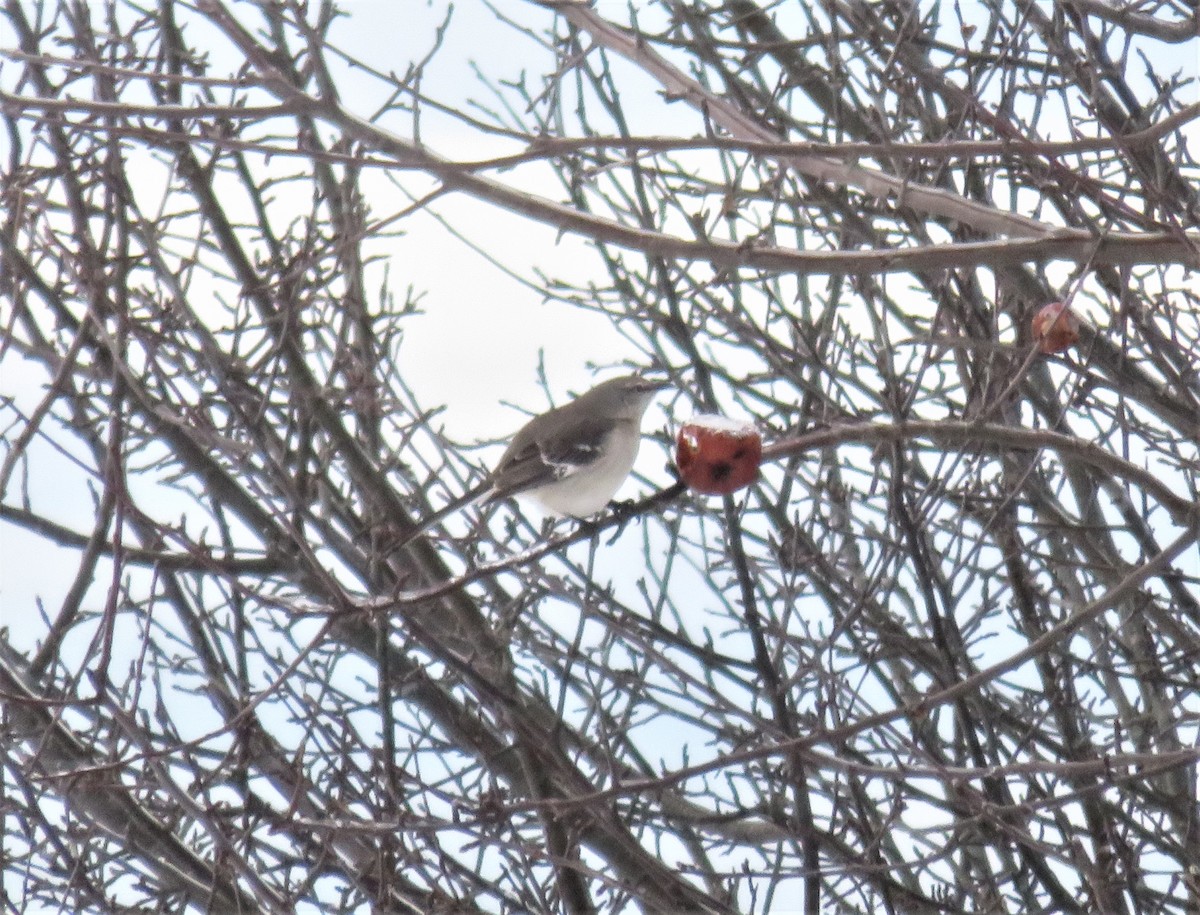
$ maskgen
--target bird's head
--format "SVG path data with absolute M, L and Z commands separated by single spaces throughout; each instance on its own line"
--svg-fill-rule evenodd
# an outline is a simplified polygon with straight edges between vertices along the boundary
M 609 380 L 596 387 L 591 393 L 599 400 L 610 402 L 614 408 L 613 412 L 620 412 L 630 417 L 640 419 L 656 393 L 668 387 L 670 383 L 664 379 L 655 379 L 635 374 Z

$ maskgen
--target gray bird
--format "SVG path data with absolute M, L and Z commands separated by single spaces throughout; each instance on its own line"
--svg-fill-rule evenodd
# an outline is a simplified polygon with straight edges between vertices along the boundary
M 641 442 L 641 421 L 654 395 L 669 384 L 631 374 L 606 381 L 568 403 L 532 418 L 516 433 L 494 469 L 481 484 L 419 523 L 403 540 L 402 547 L 451 514 L 476 501 L 491 502 L 511 496 L 529 497 L 552 514 L 583 518 L 598 512 L 608 504 L 632 469 Z

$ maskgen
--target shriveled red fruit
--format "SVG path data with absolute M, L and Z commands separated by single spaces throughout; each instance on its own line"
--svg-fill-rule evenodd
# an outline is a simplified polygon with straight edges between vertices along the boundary
M 757 479 L 762 452 L 761 436 L 752 424 L 717 415 L 699 415 L 682 425 L 677 435 L 676 464 L 682 479 L 691 490 L 706 494 L 728 494 L 748 485 Z
M 1043 306 L 1032 319 L 1032 334 L 1042 353 L 1051 354 L 1060 352 L 1075 344 L 1079 339 L 1080 320 L 1065 303 L 1055 302 Z

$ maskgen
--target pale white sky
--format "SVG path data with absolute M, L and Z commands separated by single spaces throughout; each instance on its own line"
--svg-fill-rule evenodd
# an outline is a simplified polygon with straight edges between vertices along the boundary
M 599 377 L 587 367 L 638 357 L 603 316 L 549 303 L 456 238 L 434 217 L 424 212 L 404 221 L 405 237 L 387 241 L 393 285 L 398 294 L 409 283 L 422 292 L 423 318 L 409 322 L 403 349 L 405 377 L 425 405 L 447 404 L 440 418 L 453 436 L 467 441 L 507 435 L 524 420 L 520 413 L 496 406 L 504 400 L 539 410 L 546 404 L 534 386 L 540 357 L 556 396 L 590 387 Z M 501 23 L 482 3 L 458 4 L 440 50 L 427 68 L 423 90 L 444 103 L 466 95 L 491 105 L 495 102 L 471 66 L 496 79 L 516 78 L 525 65 L 532 80 L 548 68 L 549 54 Z M 601 277 L 599 258 L 576 236 L 561 236 L 552 228 L 457 194 L 438 199 L 431 209 L 493 258 L 519 275 L 530 276 L 535 266 L 551 276 Z M 352 17 L 338 24 L 333 37 L 370 65 L 403 73 L 409 62 L 425 57 L 444 11 L 424 5 L 359 0 L 346 6 Z M 519 148 L 427 110 L 422 116 L 422 137 L 432 150 L 447 158 L 470 160 Z M 548 169 L 529 169 L 497 176 L 555 201 L 563 196 L 562 187 Z M 394 182 L 425 189 L 431 186 L 416 175 L 401 173 L 386 176 L 377 172 L 364 176 L 364 185 L 395 196 Z M 549 14 L 522 0 L 501 0 L 496 9 L 528 22 L 550 22 Z M 644 125 L 646 132 L 670 131 L 650 80 L 638 75 L 658 121 Z M 344 92 L 359 113 L 370 113 L 373 104 Z M 695 118 L 689 110 L 670 113 L 682 129 Z M 372 99 L 383 96 L 378 82 L 362 80 Z M 408 123 L 396 127 L 407 135 Z M 346 73 L 347 87 L 356 75 Z

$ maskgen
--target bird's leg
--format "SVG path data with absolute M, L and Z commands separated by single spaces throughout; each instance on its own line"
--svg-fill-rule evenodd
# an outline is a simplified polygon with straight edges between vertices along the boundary
M 637 500 L 613 500 L 609 502 L 607 507 L 617 522 L 612 536 L 608 541 L 608 545 L 614 543 L 621 534 L 628 523 L 637 514 L 636 510 L 639 506 Z

